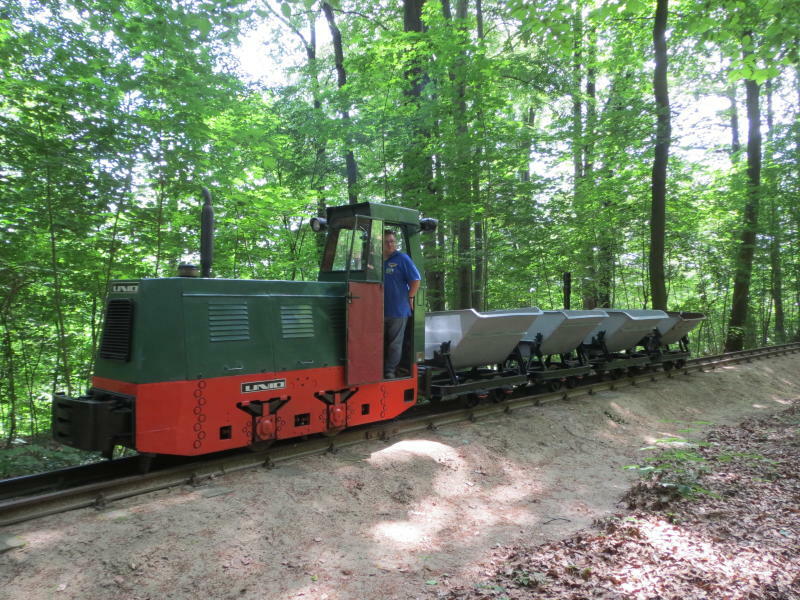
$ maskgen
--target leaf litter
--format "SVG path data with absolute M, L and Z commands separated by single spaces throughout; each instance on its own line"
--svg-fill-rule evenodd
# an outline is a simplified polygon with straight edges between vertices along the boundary
M 651 471 L 656 474 L 638 482 L 622 497 L 629 510 L 596 520 L 594 525 L 560 541 L 534 546 L 519 545 L 497 548 L 490 562 L 497 566 L 481 581 L 458 585 L 438 593 L 438 598 L 449 600 L 521 599 L 528 598 L 649 600 L 664 599 L 707 599 L 790 600 L 800 596 L 800 398 L 787 409 L 770 417 L 750 418 L 736 426 L 718 426 L 706 433 L 705 442 L 692 448 L 704 468 L 676 475 L 696 478 L 693 486 L 686 490 L 675 484 L 676 470 L 685 469 L 670 456 L 667 469 Z

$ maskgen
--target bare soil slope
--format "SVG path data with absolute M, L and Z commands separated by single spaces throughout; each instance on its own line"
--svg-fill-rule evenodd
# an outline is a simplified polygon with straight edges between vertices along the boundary
M 622 466 L 643 461 L 640 448 L 666 436 L 698 437 L 705 426 L 737 423 L 748 417 L 778 413 L 800 395 L 800 357 L 793 355 L 594 395 L 588 399 L 554 403 L 471 424 L 467 423 L 388 442 L 373 441 L 337 454 L 313 458 L 276 468 L 233 474 L 197 488 L 177 489 L 126 500 L 103 510 L 86 509 L 6 528 L 0 534 L 22 537 L 26 546 L 0 554 L 0 599 L 24 598 L 127 599 L 239 598 L 256 599 L 311 598 L 318 599 L 429 598 L 481 579 L 499 546 L 527 546 L 562 539 L 621 509 L 620 499 L 637 477 Z

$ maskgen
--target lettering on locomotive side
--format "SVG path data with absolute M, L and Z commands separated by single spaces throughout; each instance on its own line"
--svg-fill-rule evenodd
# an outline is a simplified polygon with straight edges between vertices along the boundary
M 132 284 L 113 284 L 111 287 L 111 292 L 116 293 L 138 293 L 138 283 L 134 283 Z
M 247 382 L 241 384 L 241 393 L 249 393 L 285 389 L 286 385 L 286 379 L 274 379 L 274 380 Z

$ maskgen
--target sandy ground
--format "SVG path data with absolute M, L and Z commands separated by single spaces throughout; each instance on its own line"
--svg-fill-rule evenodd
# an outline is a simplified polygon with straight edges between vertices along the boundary
M 375 441 L 338 453 L 285 464 L 271 470 L 255 470 L 229 475 L 197 488 L 175 489 L 118 502 L 103 510 L 86 509 L 1 529 L 0 534 L 20 537 L 26 545 L 0 554 L 0 598 L 151 599 L 173 598 L 314 599 L 431 598 L 442 585 L 474 580 L 494 546 L 558 540 L 619 509 L 619 500 L 636 476 L 621 467 L 643 460 L 642 447 L 667 436 L 695 437 L 708 424 L 730 424 L 752 415 L 775 413 L 800 395 L 800 357 L 795 355 L 671 379 L 524 410 L 474 423 L 464 423 L 385 442 Z

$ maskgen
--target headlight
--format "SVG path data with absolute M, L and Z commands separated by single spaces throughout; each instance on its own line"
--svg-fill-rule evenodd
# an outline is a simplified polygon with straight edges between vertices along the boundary
M 424 218 L 420 220 L 420 227 L 421 231 L 426 232 L 432 232 L 436 230 L 438 224 L 438 220 L 433 218 Z
M 317 233 L 327 230 L 327 220 L 323 218 L 319 217 L 315 217 L 310 220 L 310 226 L 313 231 Z

